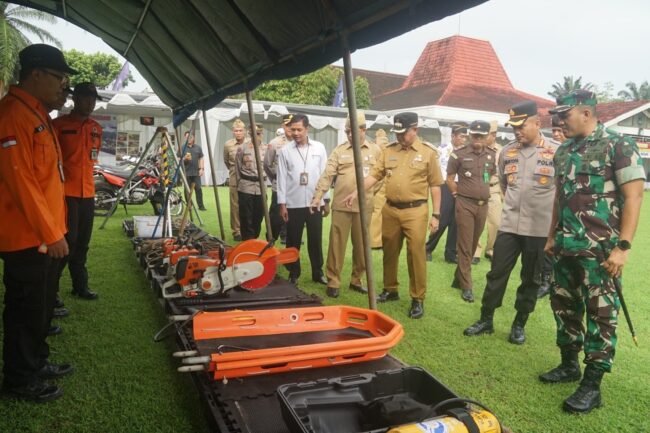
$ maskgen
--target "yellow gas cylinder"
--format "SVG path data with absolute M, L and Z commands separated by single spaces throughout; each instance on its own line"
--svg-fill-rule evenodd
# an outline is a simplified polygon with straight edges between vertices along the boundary
M 407 424 L 390 429 L 387 433 L 469 433 L 468 428 L 459 420 L 451 416 L 442 416 L 416 423 Z M 478 427 L 481 433 L 502 433 L 500 425 L 497 419 L 491 412 L 484 410 L 470 410 L 469 413 Z

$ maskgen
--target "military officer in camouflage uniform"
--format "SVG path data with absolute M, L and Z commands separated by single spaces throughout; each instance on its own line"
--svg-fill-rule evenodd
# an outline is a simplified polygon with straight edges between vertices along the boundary
M 230 225 L 234 241 L 241 241 L 237 184 L 237 180 L 235 164 L 235 160 L 237 152 L 244 142 L 246 137 L 244 122 L 237 118 L 233 124 L 233 139 L 228 140 L 224 145 L 224 162 L 229 171 L 229 186 L 230 208 Z
M 424 315 L 423 303 L 426 293 L 426 270 L 425 243 L 427 223 L 431 232 L 435 232 L 438 228 L 440 212 L 440 186 L 443 182 L 438 160 L 438 154 L 433 146 L 421 142 L 417 136 L 418 114 L 411 112 L 395 114 L 392 132 L 396 133 L 397 141 L 390 144 L 383 150 L 377 163 L 364 180 L 364 187 L 366 191 L 373 187 L 378 181 L 385 180 L 387 202 L 383 209 L 382 239 L 383 251 L 384 290 L 378 297 L 377 302 L 399 301 L 397 273 L 399 258 L 404 239 L 407 239 L 407 261 L 409 277 L 409 289 L 412 302 L 408 313 L 410 318 L 419 319 Z M 351 207 L 358 196 L 355 190 L 343 200 L 347 207 Z M 434 211 L 432 217 L 428 217 L 428 198 L 430 192 Z
M 510 120 L 505 123 L 512 126 L 516 140 L 506 145 L 498 158 L 498 179 L 505 198 L 501 220 L 494 247 L 494 254 L 482 299 L 481 316 L 479 320 L 464 331 L 464 335 L 471 336 L 494 333 L 493 318 L 495 309 L 501 306 L 511 272 L 521 255 L 521 283 L 517 289 L 515 308 L 517 312 L 511 327 L 509 342 L 522 345 L 525 341 L 524 327 L 536 304 L 542 266 L 544 258 L 544 248 L 551 221 L 553 201 L 555 192 L 553 158 L 559 143 L 545 139 L 541 133 L 536 102 L 524 101 L 510 108 Z
M 269 207 L 269 215 L 273 239 L 281 238 L 282 242 L 286 242 L 286 226 L 280 215 L 279 206 L 277 202 L 277 178 L 278 156 L 280 151 L 287 142 L 291 141 L 291 133 L 290 122 L 293 116 L 292 114 L 286 114 L 282 116 L 282 126 L 284 130 L 284 135 L 277 136 L 269 142 L 265 153 L 263 166 L 265 172 L 272 183 L 272 190 L 271 203 Z
M 362 232 L 358 201 L 356 201 L 350 209 L 340 202 L 340 197 L 345 197 L 357 188 L 356 177 L 352 145 L 352 133 L 349 117 L 346 121 L 345 131 L 348 137 L 348 141 L 336 147 L 329 156 L 326 167 L 317 184 L 311 204 L 311 208 L 318 208 L 324 194 L 328 192 L 335 177 L 334 199 L 332 207 L 328 254 L 326 263 L 327 295 L 334 298 L 338 297 L 341 280 L 341 272 L 343 267 L 348 239 L 351 232 L 352 244 L 352 273 L 349 288 L 354 291 L 367 294 L 367 289 L 362 284 L 362 278 L 366 271 L 362 238 Z M 361 144 L 362 162 L 364 177 L 368 175 L 378 160 L 381 150 L 379 146 L 366 140 L 366 120 L 364 112 L 358 111 L 359 137 Z M 372 189 L 366 196 L 366 215 L 370 217 L 374 196 Z
M 451 286 L 462 290 L 461 298 L 467 302 L 474 302 L 471 266 L 473 254 L 476 250 L 480 236 L 483 230 L 487 216 L 487 206 L 490 195 L 490 179 L 496 172 L 496 152 L 486 146 L 490 126 L 488 122 L 478 120 L 471 123 L 469 127 L 469 132 L 471 144 L 463 146 L 451 153 L 447 166 L 447 186 L 452 195 L 456 198 L 455 207 L 455 215 L 458 232 L 457 239 L 458 263 Z
M 237 179 L 238 203 L 239 210 L 240 230 L 242 240 L 254 239 L 259 237 L 261 230 L 261 225 L 264 215 L 262 195 L 266 190 L 260 190 L 259 177 L 257 166 L 257 158 L 255 154 L 252 139 L 243 144 L 238 148 L 235 160 L 235 171 Z M 256 122 L 256 133 L 258 138 L 259 148 L 259 156 L 260 162 L 264 157 L 266 149 L 266 145 L 262 143 L 263 133 L 263 125 Z M 266 180 L 263 172 L 262 177 Z
M 555 282 L 551 294 L 551 305 L 557 324 L 557 344 L 560 348 L 562 360 L 560 365 L 539 377 L 542 382 L 549 383 L 576 381 L 582 378 L 577 353 L 584 348 L 586 366 L 582 380 L 576 391 L 564 401 L 563 410 L 575 413 L 586 413 L 601 405 L 600 383 L 605 372 L 611 371 L 617 339 L 616 332 L 620 302 L 615 287 L 613 278 L 619 278 L 626 263 L 638 222 L 642 200 L 645 175 L 638 149 L 634 141 L 606 130 L 596 117 L 596 98 L 594 92 L 577 90 L 557 97 L 557 107 L 548 112 L 558 114 L 563 132 L 567 139 L 558 149 L 554 159 L 557 187 L 552 225 L 545 249 L 556 256 L 554 267 Z M 586 326 L 582 321 L 586 312 Z

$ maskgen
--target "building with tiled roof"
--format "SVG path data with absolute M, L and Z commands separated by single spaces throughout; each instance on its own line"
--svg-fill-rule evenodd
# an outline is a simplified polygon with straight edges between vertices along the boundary
M 523 92 L 515 89 L 511 82 L 490 42 L 457 35 L 428 43 L 409 75 L 400 87 L 379 95 L 373 95 L 373 109 L 382 110 L 393 110 L 417 107 L 442 106 L 496 113 L 505 113 L 512 105 L 525 99 L 534 100 L 538 105 L 541 111 L 554 105 L 553 101 Z

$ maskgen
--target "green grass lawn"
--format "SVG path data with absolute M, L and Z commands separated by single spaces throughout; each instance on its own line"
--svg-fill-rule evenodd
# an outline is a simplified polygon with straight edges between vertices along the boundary
M 463 329 L 479 317 L 480 303 L 466 304 L 460 298 L 459 291 L 450 288 L 454 267 L 443 262 L 441 249 L 435 252 L 433 263 L 428 264 L 428 292 L 423 320 L 408 320 L 408 277 L 404 255 L 400 263 L 401 301 L 380 305 L 380 309 L 403 323 L 406 336 L 391 353 L 406 363 L 422 366 L 458 394 L 484 402 L 514 432 L 650 432 L 650 303 L 646 286 L 650 268 L 646 255 L 650 248 L 650 194 L 646 193 L 642 216 L 625 276 L 626 299 L 639 337 L 640 347 L 635 347 L 621 314 L 615 370 L 603 380 L 604 407 L 586 416 L 567 415 L 561 411 L 561 402 L 575 389 L 576 384 L 544 385 L 537 380 L 537 375 L 557 365 L 560 356 L 554 344 L 555 326 L 547 298 L 540 301 L 526 328 L 528 341 L 522 346 L 509 345 L 507 338 L 514 313 L 514 290 L 518 284 L 518 267 L 514 271 L 503 306 L 495 315 L 495 335 L 468 339 L 462 335 Z M 57 322 L 65 329 L 62 335 L 50 339 L 53 362 L 72 362 L 77 370 L 69 377 L 59 380 L 64 389 L 63 398 L 43 406 L 0 399 L 0 432 L 208 432 L 203 411 L 190 377 L 176 372 L 177 362 L 170 357 L 175 348 L 171 339 L 158 344 L 152 341 L 153 334 L 166 323 L 166 318 L 135 259 L 131 245 L 121 228 L 124 211 L 119 210 L 103 230 L 98 230 L 101 220 L 97 218 L 89 259 L 91 288 L 101 294 L 98 302 L 76 300 L 69 295 L 70 281 L 66 272 L 61 284 L 62 295 L 72 315 Z M 323 296 L 327 304 L 348 304 L 367 307 L 367 298 L 344 288 L 336 302 L 324 296 L 324 288 L 313 283 L 307 270 L 299 284 L 305 291 Z M 202 212 L 206 231 L 219 234 L 212 191 L 205 188 L 207 212 Z M 478 300 L 481 295 L 489 263 L 484 259 L 472 269 Z M 230 238 L 227 188 L 219 188 L 228 242 Z M 378 291 L 382 286 L 382 254 L 375 251 L 373 265 Z M 129 215 L 150 214 L 150 206 L 129 207 Z M 342 287 L 347 288 L 351 264 L 348 259 L 342 275 Z M 324 225 L 324 251 L 326 255 L 329 224 L 329 218 Z M 303 266 L 309 266 L 307 251 L 302 249 Z

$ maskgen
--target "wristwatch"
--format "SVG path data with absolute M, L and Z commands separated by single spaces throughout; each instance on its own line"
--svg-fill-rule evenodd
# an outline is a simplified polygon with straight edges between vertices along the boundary
M 432 213 L 432 217 L 437 218 L 435 219 L 440 219 L 440 213 Z
M 623 251 L 626 251 L 631 249 L 631 244 L 629 241 L 625 240 L 619 240 L 618 244 L 617 245 L 618 248 Z

